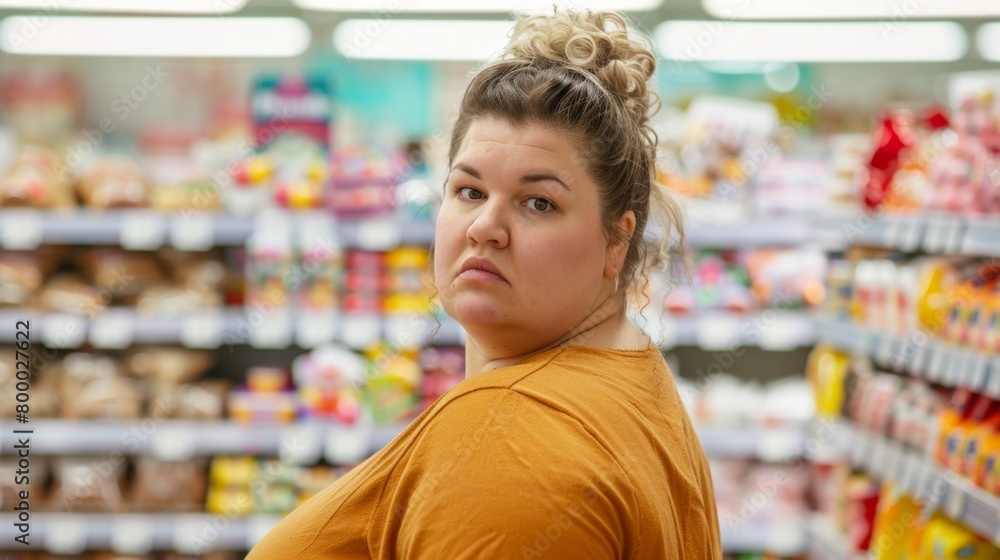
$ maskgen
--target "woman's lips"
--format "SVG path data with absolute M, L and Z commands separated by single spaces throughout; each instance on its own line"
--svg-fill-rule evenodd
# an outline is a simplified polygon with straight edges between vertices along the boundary
M 505 280 L 495 273 L 479 269 L 468 269 L 459 275 L 460 278 L 471 280 L 477 280 L 487 282 L 496 282 L 505 283 Z

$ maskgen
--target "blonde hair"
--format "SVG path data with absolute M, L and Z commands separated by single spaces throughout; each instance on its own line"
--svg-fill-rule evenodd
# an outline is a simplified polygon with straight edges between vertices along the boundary
M 611 242 L 629 242 L 621 273 L 621 284 L 628 287 L 654 267 L 664 267 L 668 264 L 672 230 L 681 248 L 684 243 L 682 216 L 678 203 L 654 181 L 657 136 L 650 124 L 650 118 L 659 108 L 659 99 L 649 84 L 655 70 L 655 59 L 645 39 L 629 31 L 625 18 L 613 11 L 559 11 L 552 15 L 523 17 L 516 22 L 511 39 L 500 58 L 478 70 L 465 92 L 448 150 L 450 167 L 473 120 L 481 118 L 496 118 L 514 126 L 525 124 L 543 124 L 571 134 L 581 150 L 581 163 L 598 186 L 604 232 Z M 636 227 L 631 239 L 615 223 L 629 209 L 635 213 Z M 661 221 L 662 234 L 645 240 L 646 227 L 651 216 Z

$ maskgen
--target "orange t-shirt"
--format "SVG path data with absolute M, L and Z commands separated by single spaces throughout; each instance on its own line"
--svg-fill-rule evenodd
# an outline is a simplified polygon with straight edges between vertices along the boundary
M 645 350 L 612 350 L 570 345 L 542 352 L 521 363 L 475 375 L 450 390 L 408 426 L 393 442 L 290 514 L 251 550 L 248 560 L 379 559 L 655 559 L 722 559 L 717 514 L 707 461 L 661 353 L 654 345 Z

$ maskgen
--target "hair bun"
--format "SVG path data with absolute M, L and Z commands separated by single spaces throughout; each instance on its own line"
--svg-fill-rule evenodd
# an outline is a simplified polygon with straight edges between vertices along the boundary
M 506 58 L 520 59 L 535 64 L 574 67 L 591 74 L 611 93 L 621 100 L 625 108 L 640 125 L 645 123 L 654 98 L 650 95 L 649 81 L 655 70 L 655 59 L 647 44 L 634 35 L 630 35 L 625 19 L 615 11 L 561 11 L 552 15 L 526 16 L 518 20 L 504 54 Z

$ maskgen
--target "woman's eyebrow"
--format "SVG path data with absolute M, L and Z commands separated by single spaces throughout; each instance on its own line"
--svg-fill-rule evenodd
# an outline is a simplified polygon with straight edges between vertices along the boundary
M 453 169 L 457 169 L 473 177 L 478 180 L 482 180 L 482 176 L 477 170 L 470 166 L 466 164 L 462 163 L 456 163 L 453 167 Z
M 560 179 L 556 175 L 545 173 L 537 173 L 523 176 L 520 181 L 523 184 L 544 181 L 555 181 L 568 191 L 570 191 L 569 187 Z

